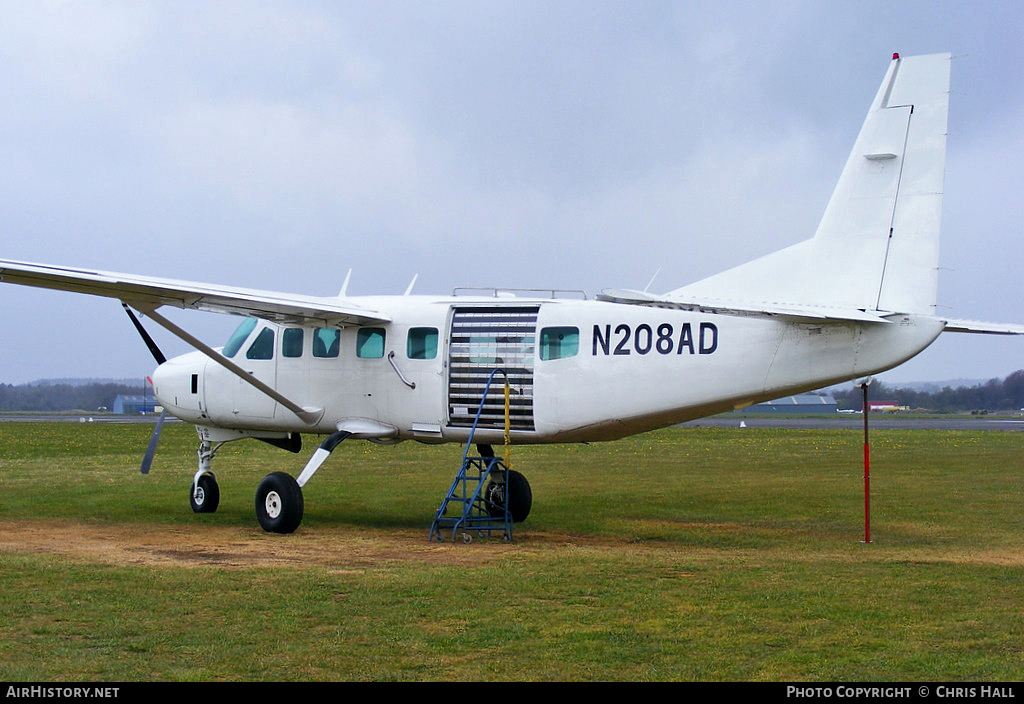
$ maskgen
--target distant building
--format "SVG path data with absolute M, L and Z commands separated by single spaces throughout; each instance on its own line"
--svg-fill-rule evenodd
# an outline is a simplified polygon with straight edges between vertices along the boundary
M 155 398 L 150 395 L 131 395 L 121 394 L 115 398 L 112 411 L 117 414 L 135 415 L 154 412 Z
M 764 402 L 747 407 L 738 411 L 742 413 L 786 413 L 791 414 L 820 413 L 825 414 L 838 412 L 838 403 L 831 394 L 825 394 L 808 393 L 785 397 L 780 399 Z

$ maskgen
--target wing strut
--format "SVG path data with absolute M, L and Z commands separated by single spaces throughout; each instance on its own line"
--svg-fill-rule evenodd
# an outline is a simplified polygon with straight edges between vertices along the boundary
M 155 308 L 133 304 L 138 309 L 159 325 L 205 354 L 212 360 L 224 367 L 244 381 L 280 403 L 307 424 L 312 425 L 319 421 L 324 413 L 323 409 L 303 407 L 284 396 L 274 388 L 261 381 L 224 356 L 172 322 L 156 312 Z

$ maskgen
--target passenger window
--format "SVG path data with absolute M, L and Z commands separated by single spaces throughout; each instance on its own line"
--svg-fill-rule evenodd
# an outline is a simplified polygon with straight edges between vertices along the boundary
M 314 331 L 313 338 L 313 356 L 320 358 L 335 358 L 339 356 L 340 338 L 340 330 L 331 328 L 319 328 Z
M 269 360 L 273 358 L 274 348 L 274 331 L 270 328 L 264 328 L 257 336 L 246 352 L 246 358 L 252 360 Z
M 241 322 L 232 334 L 222 350 L 222 354 L 228 358 L 233 358 L 255 327 L 257 323 L 256 318 L 247 318 Z
M 407 355 L 409 359 L 419 359 L 423 360 L 436 358 L 437 353 L 438 331 L 436 328 L 423 328 L 413 328 L 409 330 L 407 342 Z
M 571 357 L 578 354 L 579 346 L 579 330 L 575 327 L 553 327 L 542 329 L 540 339 L 540 360 L 550 360 Z
M 300 328 L 288 328 L 283 332 L 282 339 L 282 356 L 288 358 L 297 358 L 302 356 L 303 349 L 304 331 Z
M 357 357 L 362 358 L 380 358 L 384 356 L 385 334 L 384 328 L 360 328 L 357 333 L 357 341 L 356 345 Z

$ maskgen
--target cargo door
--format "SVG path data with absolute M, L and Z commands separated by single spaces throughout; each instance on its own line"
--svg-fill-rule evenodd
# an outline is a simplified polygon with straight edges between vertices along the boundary
M 489 377 L 493 370 L 500 369 L 507 373 L 511 389 L 510 416 L 512 429 L 534 431 L 533 402 L 533 382 L 538 306 L 487 305 L 483 306 L 458 306 L 453 309 L 448 348 L 448 425 L 454 427 L 472 427 Z M 479 428 L 504 429 L 504 377 L 500 374 L 495 377 L 480 419 Z

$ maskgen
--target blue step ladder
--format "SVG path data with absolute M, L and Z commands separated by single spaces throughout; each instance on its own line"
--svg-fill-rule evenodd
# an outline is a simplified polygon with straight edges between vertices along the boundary
M 430 531 L 430 540 L 444 541 L 442 531 L 450 529 L 453 542 L 461 531 L 464 542 L 471 542 L 473 533 L 490 537 L 496 532 L 500 532 L 505 541 L 511 541 L 513 536 L 513 524 L 507 499 L 501 507 L 490 501 L 484 492 L 487 479 L 496 480 L 507 486 L 511 450 L 510 435 L 510 388 L 507 375 L 502 369 L 493 369 L 488 379 L 465 447 L 461 466 L 437 512 Z M 504 431 L 505 455 L 503 459 L 481 451 L 479 456 L 470 456 L 470 449 L 493 380 L 498 373 L 504 375 Z M 448 515 L 449 507 L 453 508 L 452 515 Z

